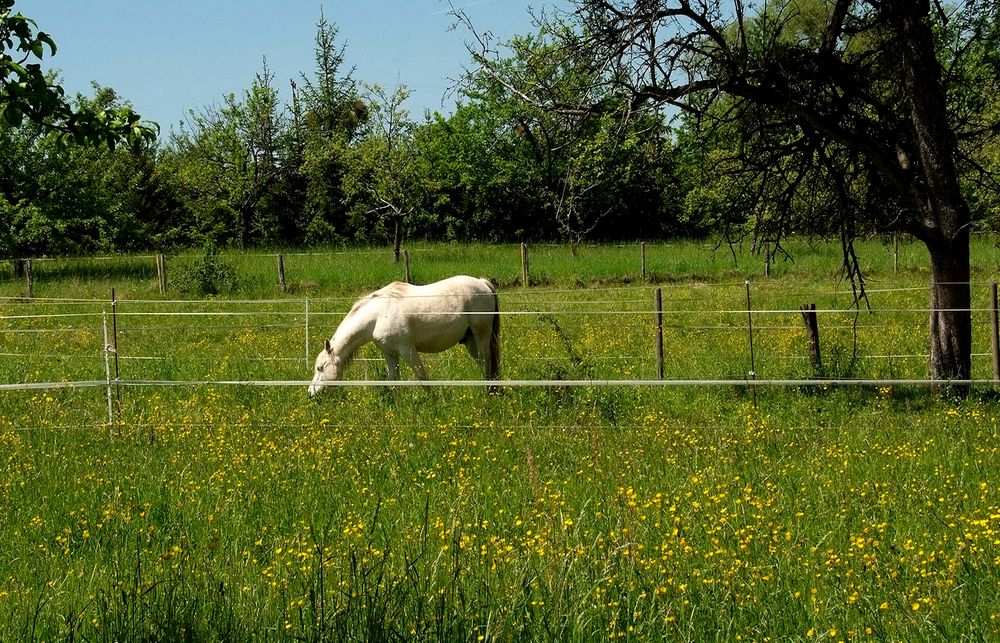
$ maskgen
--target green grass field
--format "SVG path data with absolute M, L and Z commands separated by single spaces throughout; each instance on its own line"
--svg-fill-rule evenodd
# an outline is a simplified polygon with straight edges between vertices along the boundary
M 768 640 L 988 640 L 1000 637 L 1000 432 L 996 394 L 984 384 L 962 401 L 931 396 L 924 386 L 762 388 L 755 402 L 745 386 L 508 388 L 493 397 L 477 387 L 344 387 L 309 401 L 303 387 L 212 384 L 223 380 L 308 380 L 313 356 L 357 296 L 403 275 L 387 250 L 284 254 L 288 291 L 278 289 L 274 256 L 224 254 L 235 275 L 234 289 L 199 301 L 175 289 L 160 295 L 152 257 L 36 262 L 33 301 L 25 301 L 23 280 L 0 273 L 0 384 L 106 380 L 105 323 L 116 338 L 121 380 L 201 382 L 179 386 L 132 384 L 112 389 L 113 424 L 105 386 L 0 391 L 0 639 L 5 640 Z M 745 379 L 750 368 L 745 280 L 751 280 L 756 376 L 761 379 L 812 378 L 798 306 L 818 304 L 825 377 L 919 379 L 926 376 L 927 257 L 918 245 L 903 244 L 896 273 L 891 248 L 874 241 L 862 247 L 872 309 L 851 310 L 852 291 L 839 275 L 837 247 L 796 241 L 792 260 L 773 265 L 770 278 L 749 252 L 696 243 L 647 246 L 647 279 L 640 279 L 639 245 L 531 248 L 532 287 L 523 289 L 518 247 L 422 245 L 409 249 L 414 280 L 424 282 L 458 272 L 489 276 L 500 285 L 505 379 L 650 379 L 656 377 L 654 289 L 663 293 L 665 374 L 668 379 Z M 974 375 L 990 378 L 989 285 L 1000 269 L 1000 255 L 991 241 L 977 238 L 974 249 Z M 476 366 L 458 348 L 426 360 L 434 379 L 477 379 Z M 350 379 L 379 379 L 384 370 L 372 349 L 351 367 Z M 168 279 L 177 278 L 200 257 L 193 254 L 168 257 Z

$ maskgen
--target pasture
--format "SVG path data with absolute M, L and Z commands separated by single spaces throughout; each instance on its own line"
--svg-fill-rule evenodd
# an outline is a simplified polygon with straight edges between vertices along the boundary
M 96 385 L 0 391 L 0 639 L 7 640 L 513 640 L 987 640 L 1000 636 L 1000 427 L 995 393 L 983 384 L 965 401 L 930 396 L 925 387 L 765 387 L 754 398 L 743 385 L 510 387 L 493 396 L 478 387 L 343 386 L 310 400 L 305 390 L 314 356 L 356 297 L 403 275 L 386 250 L 285 255 L 288 291 L 278 290 L 273 256 L 224 254 L 236 277 L 233 290 L 208 298 L 158 291 L 153 260 L 141 257 L 37 262 L 33 301 L 24 301 L 22 280 L 0 273 L 0 384 L 97 381 Z M 813 378 L 798 306 L 817 303 L 825 378 L 926 378 L 927 270 L 923 248 L 905 243 L 895 272 L 891 248 L 874 241 L 861 248 L 871 299 L 858 311 L 839 271 L 839 247 L 802 242 L 765 277 L 762 262 L 747 251 L 687 243 L 647 247 L 647 280 L 640 279 L 638 246 L 531 249 L 532 287 L 523 288 L 517 247 L 427 245 L 410 248 L 414 281 L 427 282 L 454 273 L 489 276 L 500 286 L 503 377 L 508 380 L 655 379 L 653 288 L 662 289 L 666 379 L 744 380 L 750 370 L 746 280 L 750 280 L 755 376 L 760 380 Z M 976 239 L 973 251 L 974 375 L 991 378 L 988 292 L 1000 269 L 1000 256 L 991 240 Z M 432 380 L 474 380 L 481 376 L 463 348 L 425 358 Z M 385 368 L 372 348 L 351 365 L 348 380 L 381 379 Z M 168 278 L 199 258 L 195 253 L 169 258 Z M 112 423 L 105 380 L 116 358 L 122 384 L 111 388 Z M 118 347 L 106 353 L 105 327 Z

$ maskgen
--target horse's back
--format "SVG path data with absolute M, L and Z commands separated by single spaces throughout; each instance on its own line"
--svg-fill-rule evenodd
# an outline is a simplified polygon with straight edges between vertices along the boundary
M 392 282 L 377 293 L 389 297 L 395 297 L 405 301 L 401 303 L 408 308 L 482 312 L 494 310 L 495 290 L 489 280 L 465 275 L 457 275 L 424 285 L 414 285 L 403 282 Z
M 496 309 L 495 294 L 489 282 L 482 279 L 459 275 L 424 285 L 412 285 L 401 282 L 393 282 L 376 293 L 386 298 L 379 305 L 379 313 L 374 336 L 381 346 L 388 347 L 409 343 L 421 352 L 437 352 L 453 346 L 464 338 L 471 327 L 488 321 L 481 313 L 493 313 Z
M 421 286 L 410 286 L 415 289 L 424 289 L 430 292 L 455 293 L 472 293 L 479 294 L 485 292 L 492 293 L 493 289 L 492 285 L 487 279 L 463 275 L 456 275 L 432 283 Z

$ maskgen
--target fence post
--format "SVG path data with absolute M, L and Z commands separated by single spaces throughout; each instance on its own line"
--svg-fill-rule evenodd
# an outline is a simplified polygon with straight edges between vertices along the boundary
M 311 356 L 310 345 L 310 321 L 309 317 L 310 307 L 310 302 L 307 297 L 305 300 L 305 361 L 307 368 L 309 365 L 309 361 Z
M 33 270 L 33 259 L 27 258 L 24 265 L 26 280 L 26 295 L 29 300 L 33 298 L 33 287 L 34 283 Z
M 816 303 L 801 305 L 801 312 L 807 333 L 810 359 L 814 372 L 818 374 L 822 371 L 819 333 L 817 316 L 816 311 Z
M 664 376 L 663 336 L 662 288 L 657 287 L 655 291 L 656 323 L 657 330 L 656 345 L 656 355 L 657 377 L 662 380 Z
M 113 400 L 111 377 L 110 359 L 109 355 L 112 349 L 109 342 L 107 318 L 107 311 L 105 310 L 102 315 L 103 327 L 105 370 L 107 387 L 106 388 L 109 433 L 109 437 L 113 437 L 114 427 Z
M 991 284 L 991 313 L 992 331 L 991 340 L 992 348 L 993 368 L 994 384 L 1000 383 L 1000 308 L 998 308 L 998 285 L 996 281 Z
M 526 288 L 528 287 L 530 282 L 529 261 L 529 257 L 528 248 L 526 244 L 522 242 L 520 245 L 522 274 L 522 286 Z
M 412 284 L 412 275 L 410 265 L 410 261 L 408 249 L 404 249 L 403 252 L 404 265 L 405 279 L 406 283 Z
M 112 334 L 114 362 L 115 386 L 115 394 L 117 406 L 119 410 L 121 409 L 120 395 L 120 377 L 119 354 L 118 338 L 117 319 L 117 301 L 114 287 L 112 287 L 111 294 L 112 324 L 113 336 Z
M 748 375 L 751 381 L 756 380 L 755 363 L 755 358 L 753 336 L 751 295 L 750 280 L 745 280 L 748 321 L 749 346 L 750 354 L 750 370 Z M 756 386 L 751 384 L 752 395 L 754 408 L 757 409 L 757 397 Z
M 647 274 L 646 255 L 646 245 L 645 241 L 640 243 L 641 265 L 641 278 L 644 282 Z
M 158 285 L 160 294 L 165 294 L 167 282 L 166 277 L 165 258 L 164 254 L 161 252 L 156 254 L 156 265 L 158 281 Z
M 285 271 L 283 259 L 283 254 L 279 253 L 277 255 L 277 263 L 278 281 L 280 288 L 282 292 L 286 292 L 287 288 L 285 275 Z
M 893 273 L 898 275 L 899 255 L 899 243 L 898 234 L 894 232 L 893 237 Z

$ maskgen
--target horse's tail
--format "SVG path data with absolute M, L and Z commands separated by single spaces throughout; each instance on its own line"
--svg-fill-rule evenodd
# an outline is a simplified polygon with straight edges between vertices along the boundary
M 500 315 L 499 298 L 494 284 L 490 280 L 485 280 L 493 295 L 494 301 L 494 311 L 489 342 L 489 361 L 487 367 L 487 377 L 494 380 L 500 378 Z

